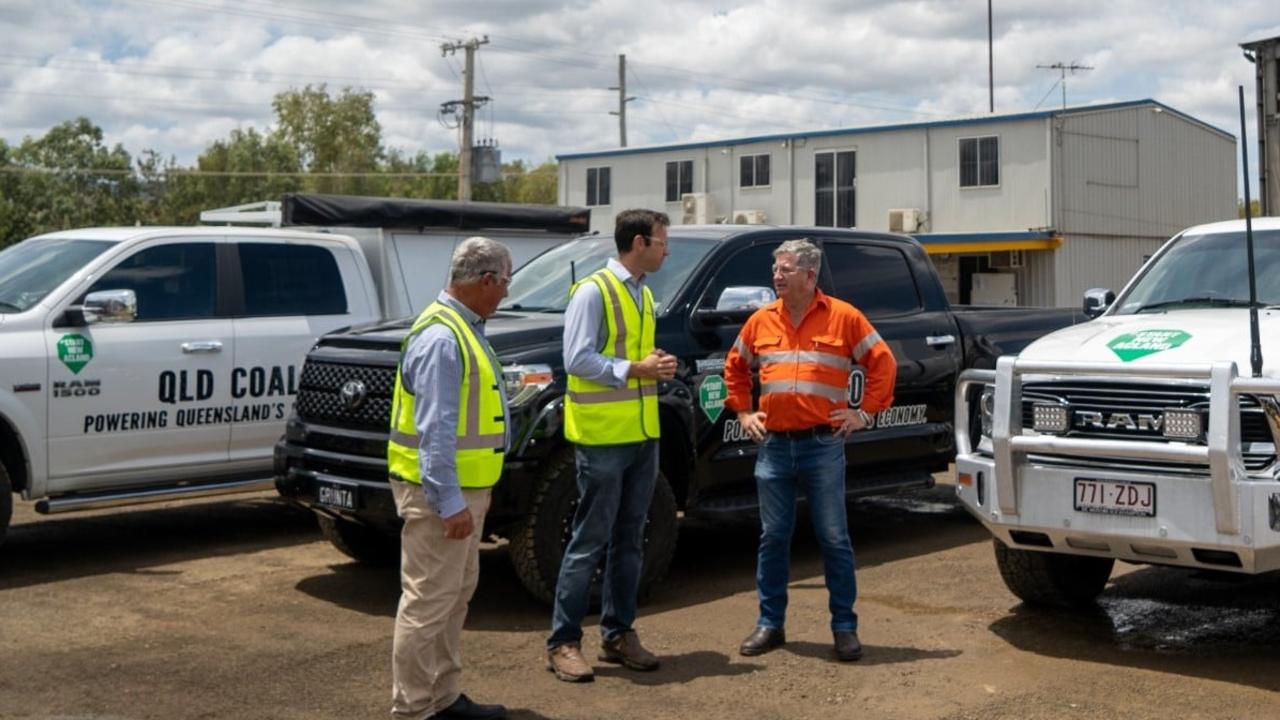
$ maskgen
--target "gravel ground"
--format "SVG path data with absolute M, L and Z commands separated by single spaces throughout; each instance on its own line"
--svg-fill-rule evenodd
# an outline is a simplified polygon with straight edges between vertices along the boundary
M 795 543 L 787 647 L 761 657 L 742 658 L 735 649 L 754 621 L 754 527 L 684 527 L 670 579 L 641 610 L 640 636 L 664 661 L 657 673 L 640 674 L 601 664 L 594 684 L 562 684 L 545 670 L 542 649 L 550 612 L 521 590 L 502 545 L 485 547 L 480 585 L 464 634 L 465 690 L 479 701 L 505 703 L 514 718 L 955 718 L 1280 718 L 1280 581 L 1273 577 L 1234 580 L 1163 568 L 1120 566 L 1096 611 L 1069 615 L 1023 608 L 998 579 L 987 534 L 952 501 L 952 488 L 942 483 L 932 491 L 859 502 L 851 515 L 857 555 L 863 661 L 841 665 L 832 659 L 819 554 L 811 536 L 802 532 Z M 399 586 L 396 571 L 355 566 L 321 539 L 311 516 L 262 493 L 231 501 L 201 501 L 48 518 L 19 503 L 7 543 L 0 550 L 0 718 L 387 718 L 391 633 Z M 599 635 L 589 628 L 584 650 L 594 657 Z

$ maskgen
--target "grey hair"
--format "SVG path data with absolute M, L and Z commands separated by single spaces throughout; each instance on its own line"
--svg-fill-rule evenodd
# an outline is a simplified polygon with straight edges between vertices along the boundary
M 798 268 L 818 271 L 821 264 L 822 252 L 814 243 L 807 239 L 795 239 L 786 241 L 773 251 L 774 259 L 783 254 L 789 254 L 794 256 Z
M 495 240 L 480 236 L 475 236 L 465 240 L 456 247 L 452 256 L 449 285 L 462 285 L 479 281 L 483 275 L 491 272 L 501 276 L 511 263 L 511 257 L 508 248 Z

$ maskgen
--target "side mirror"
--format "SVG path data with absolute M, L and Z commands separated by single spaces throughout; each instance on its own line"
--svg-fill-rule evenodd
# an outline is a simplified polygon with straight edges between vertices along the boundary
M 123 323 L 135 321 L 137 306 L 136 293 L 132 290 L 125 290 L 108 290 L 90 293 L 86 297 L 81 307 L 81 311 L 86 325 L 102 322 L 113 323 Z
M 714 308 L 704 308 L 696 310 L 691 314 L 691 325 L 695 330 L 730 324 L 742 324 L 757 309 L 777 299 L 776 295 L 771 288 L 759 286 L 730 286 L 723 289 Z
M 1115 294 L 1112 290 L 1105 288 L 1092 288 L 1085 291 L 1082 303 L 1082 312 L 1091 319 L 1098 317 L 1106 311 L 1115 300 Z
M 776 294 L 771 288 L 758 286 L 731 286 L 724 288 L 717 300 L 715 309 L 721 311 L 729 310 L 756 309 L 776 300 Z

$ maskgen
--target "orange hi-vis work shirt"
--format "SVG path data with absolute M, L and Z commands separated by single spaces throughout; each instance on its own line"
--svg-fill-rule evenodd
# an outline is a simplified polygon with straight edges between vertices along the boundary
M 863 314 L 853 306 L 818 290 L 798 327 L 794 326 L 782 299 L 760 308 L 747 320 L 726 360 L 724 374 L 728 392 L 725 406 L 736 412 L 752 410 L 752 372 L 758 368 L 761 389 L 759 409 L 766 413 L 765 426 L 768 431 L 802 430 L 821 425 L 836 426 L 829 417 L 832 411 L 848 407 L 849 377 L 855 363 L 866 369 L 865 388 L 860 408 L 869 413 L 876 413 L 892 405 L 897 366 L 891 350 Z

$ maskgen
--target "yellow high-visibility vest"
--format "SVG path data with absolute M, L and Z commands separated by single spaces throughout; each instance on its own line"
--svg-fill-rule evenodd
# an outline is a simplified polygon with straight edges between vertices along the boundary
M 498 383 L 502 380 L 499 371 L 490 360 L 482 340 L 457 311 L 436 301 L 420 314 L 402 344 L 402 357 L 411 340 L 430 325 L 441 324 L 453 331 L 461 350 L 463 367 L 457 435 L 456 466 L 459 483 L 462 488 L 487 488 L 497 483 L 503 468 L 505 441 L 503 398 Z M 398 367 L 392 405 L 390 434 L 387 449 L 389 471 L 393 476 L 410 483 L 421 484 L 419 457 L 419 438 L 414 418 L 415 396 L 403 383 L 402 368 Z
M 564 406 L 566 439 L 578 444 L 596 446 L 635 443 L 658 438 L 660 434 L 656 380 L 632 378 L 619 388 L 593 382 L 570 374 Z M 607 333 L 601 354 L 635 362 L 643 359 L 655 349 L 654 303 L 650 289 L 642 287 L 643 307 L 639 307 L 622 281 L 605 267 L 590 275 L 571 289 L 571 294 L 585 283 L 592 282 L 599 288 L 603 302 Z

